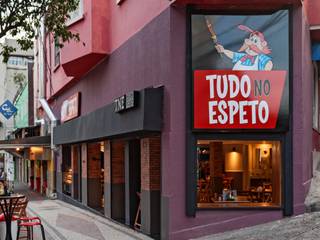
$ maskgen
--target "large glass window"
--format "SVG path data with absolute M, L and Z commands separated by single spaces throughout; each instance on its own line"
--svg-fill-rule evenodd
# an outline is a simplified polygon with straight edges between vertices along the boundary
M 60 47 L 59 40 L 56 36 L 54 39 L 55 44 L 54 47 L 54 65 L 55 67 L 59 65 L 60 65 Z
M 73 179 L 73 172 L 71 160 L 71 150 L 70 146 L 63 146 L 62 152 L 63 150 L 62 159 L 62 179 L 63 181 L 62 186 L 63 190 L 62 188 L 64 194 L 71 196 Z
M 197 204 L 198 208 L 216 208 L 239 207 L 279 207 L 281 204 L 281 145 L 280 141 L 250 141 L 228 140 L 198 140 L 197 145 Z
M 8 66 L 11 67 L 17 67 L 15 66 L 23 67 L 27 66 L 28 62 L 29 61 L 27 57 L 19 56 L 10 56 L 8 60 Z

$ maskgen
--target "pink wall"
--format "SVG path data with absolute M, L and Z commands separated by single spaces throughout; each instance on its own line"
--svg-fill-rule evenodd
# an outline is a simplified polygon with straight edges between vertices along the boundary
M 47 71 L 47 79 L 46 88 L 47 98 L 51 101 L 64 91 L 78 79 L 82 78 L 87 72 L 98 64 L 104 57 L 113 52 L 164 10 L 170 5 L 170 1 L 166 0 L 139 0 L 139 5 L 137 2 L 129 0 L 124 1 L 120 6 L 116 5 L 115 1 L 95 0 L 84 0 L 84 18 L 70 26 L 70 30 L 80 34 L 80 42 L 72 41 L 64 44 L 64 46 L 61 50 L 61 64 L 63 65 L 58 67 L 54 66 L 54 45 L 52 36 L 47 38 L 47 59 L 51 60 L 48 64 L 52 67 Z
M 311 26 L 316 25 L 320 25 L 320 16 L 319 11 L 320 13 L 320 7 L 319 0 L 304 0 L 304 6 L 306 10 L 308 19 Z
M 109 11 L 107 1 L 103 0 L 83 0 L 84 7 L 83 14 L 83 18 L 69 27 L 70 30 L 75 33 L 79 33 L 80 37 L 80 42 L 72 41 L 68 42 L 70 43 L 65 43 L 65 45 L 61 52 L 61 56 L 62 64 L 72 61 L 78 58 L 89 54 L 93 52 L 96 53 L 107 54 L 109 50 L 108 47 L 108 41 L 110 37 L 109 30 L 109 25 L 107 17 Z
M 48 66 L 46 69 L 46 82 L 45 86 L 46 90 L 46 95 L 47 99 L 49 99 L 58 92 L 61 88 L 67 84 L 73 79 L 72 77 L 68 77 L 64 71 L 64 70 L 61 65 L 57 66 L 54 65 L 54 43 L 53 36 L 50 34 L 47 35 L 46 48 L 46 59 Z

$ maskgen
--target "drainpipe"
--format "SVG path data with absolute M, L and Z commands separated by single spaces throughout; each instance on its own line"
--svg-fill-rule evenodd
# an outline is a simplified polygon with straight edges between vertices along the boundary
M 51 149 L 54 150 L 56 149 L 56 147 L 53 143 L 53 134 L 54 126 L 55 128 L 58 124 L 58 120 L 55 116 L 50 107 L 47 101 L 43 98 L 42 97 L 39 101 L 44 110 L 49 118 L 51 123 L 50 125 L 51 133 Z
M 48 188 L 51 192 L 49 194 L 51 198 L 56 198 L 56 175 L 55 162 L 55 158 L 57 147 L 54 145 L 53 140 L 53 132 L 54 128 L 58 125 L 58 120 L 55 116 L 47 101 L 46 100 L 45 80 L 47 76 L 46 73 L 47 62 L 46 59 L 46 29 L 44 25 L 44 23 L 45 19 L 43 18 L 41 25 L 41 32 L 40 43 L 39 52 L 40 54 L 39 59 L 42 63 L 40 64 L 39 73 L 39 94 L 39 101 L 42 107 L 50 120 L 51 138 L 51 170 L 48 170 L 51 172 L 50 176 L 50 188 L 48 183 Z

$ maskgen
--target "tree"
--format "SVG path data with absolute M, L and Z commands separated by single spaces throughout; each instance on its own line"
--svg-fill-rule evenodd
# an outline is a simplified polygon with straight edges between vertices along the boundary
M 55 37 L 59 39 L 61 43 L 71 40 L 79 40 L 79 34 L 70 32 L 66 24 L 66 20 L 70 17 L 69 13 L 76 10 L 78 6 L 79 0 L 0 0 L 0 39 L 9 35 L 16 38 L 22 50 L 29 50 L 33 45 L 33 41 L 41 25 L 41 22 L 44 18 L 44 25 L 48 32 L 52 32 Z M 16 50 L 15 49 L 0 43 L 0 54 L 2 54 L 5 62 L 7 61 L 10 53 Z
M 17 85 L 19 90 L 22 89 L 26 82 L 26 77 L 24 73 L 20 72 L 15 72 L 13 76 L 13 82 Z

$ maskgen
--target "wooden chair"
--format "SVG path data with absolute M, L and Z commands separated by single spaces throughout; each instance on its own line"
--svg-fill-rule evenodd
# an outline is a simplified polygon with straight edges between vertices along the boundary
M 17 221 L 19 225 L 20 219 L 20 218 L 25 217 L 26 217 L 26 210 L 28 202 L 28 200 L 25 196 L 25 198 L 20 199 L 17 203 L 13 211 L 12 220 L 13 221 Z M 6 219 L 4 219 L 4 215 L 2 213 L 0 209 L 0 222 L 2 222 Z M 26 231 L 28 235 L 28 239 L 29 239 L 30 231 L 28 228 Z
M 136 230 L 141 230 L 141 219 L 139 222 L 139 218 L 141 218 L 141 193 L 137 192 L 137 194 L 139 198 L 139 203 L 135 219 L 134 228 Z
M 14 210 L 14 215 L 19 218 L 24 217 L 28 216 L 27 215 L 26 210 L 28 202 L 28 200 L 26 197 L 20 200 L 19 201 L 16 206 Z
M 26 198 L 22 199 L 17 203 L 15 210 L 14 208 L 14 215 L 18 220 L 18 225 L 19 225 L 21 221 L 20 219 L 22 218 L 26 218 L 27 216 L 26 210 L 28 202 L 28 199 Z M 32 230 L 31 228 L 27 228 L 21 231 L 25 232 L 28 235 L 26 236 L 21 236 L 16 239 L 30 239 L 31 234 Z
M 34 239 L 33 234 L 33 227 L 37 227 L 36 226 L 40 227 L 41 232 L 42 240 L 46 240 L 44 227 L 43 226 L 40 218 L 38 217 L 29 217 L 23 218 L 24 217 L 20 218 L 18 222 L 17 239 L 18 240 L 22 239 L 21 235 L 20 237 L 21 228 L 26 228 L 27 236 L 24 236 L 23 239 L 32 240 Z
M 15 208 L 14 209 L 13 214 L 13 218 L 12 220 L 14 221 L 20 218 L 21 217 L 25 217 L 27 216 L 26 211 L 27 206 L 28 202 L 28 199 L 26 198 L 22 198 L 24 199 L 19 200 Z M 0 216 L 2 213 L 1 208 L 0 210 Z

